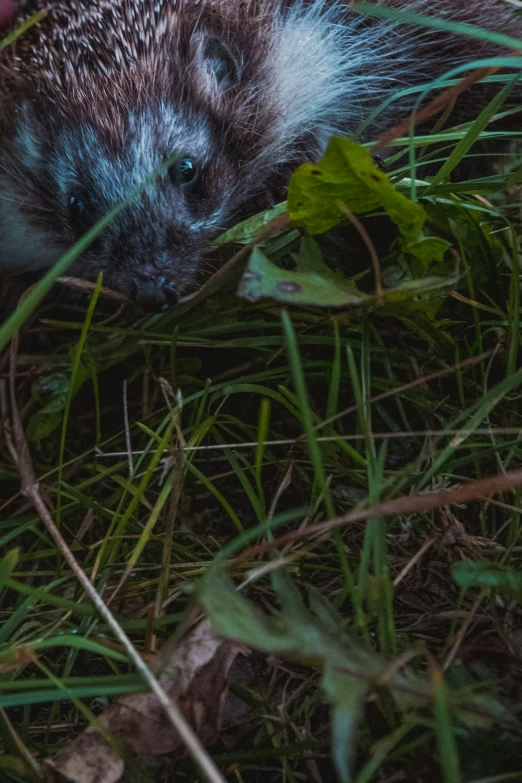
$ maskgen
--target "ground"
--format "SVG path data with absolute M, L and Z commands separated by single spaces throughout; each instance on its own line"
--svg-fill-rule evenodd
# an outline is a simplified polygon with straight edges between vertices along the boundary
M 234 237 L 227 256 L 239 259 L 230 274 L 165 315 L 146 316 L 105 299 L 99 287 L 74 303 L 49 299 L 31 315 L 31 298 L 0 329 L 4 352 L 0 367 L 0 539 L 6 555 L 0 563 L 1 780 L 42 780 L 44 759 L 61 759 L 92 736 L 81 732 L 102 713 L 114 740 L 129 746 L 123 771 L 112 773 L 106 758 L 88 780 L 220 780 L 197 771 L 203 757 L 170 743 L 173 728 L 160 708 L 151 733 L 144 726 L 155 708 L 138 667 L 145 660 L 202 736 L 219 773 L 229 781 L 460 781 L 489 783 L 522 779 L 519 709 L 522 696 L 522 579 L 520 572 L 521 405 L 518 156 L 510 152 L 495 177 L 450 184 L 450 174 L 430 189 L 419 173 L 413 187 L 405 151 L 411 142 L 399 139 L 386 175 L 353 144 L 347 154 L 353 165 L 369 166 L 379 184 L 377 206 L 355 218 L 350 207 L 354 168 L 347 168 L 345 199 L 328 201 L 328 182 L 320 198 L 320 215 L 337 228 L 317 234 L 317 205 L 312 196 L 305 209 L 296 193 L 309 195 L 306 168 L 296 175 L 287 205 L 298 232 L 279 216 L 263 215 Z M 140 715 L 129 730 L 108 715 Z M 264 241 L 252 255 L 243 242 L 262 232 Z M 113 616 L 99 614 L 92 587 Z M 137 700 L 116 708 L 107 706 L 118 696 Z M 419 156 L 430 154 L 425 138 L 415 144 Z M 5 347 L 21 323 L 19 346 Z M 471 125 L 457 130 L 454 141 L 473 133 Z M 124 629 L 137 662 L 116 628 Z M 84 743 L 79 757 L 93 761 Z M 205 614 L 212 626 L 197 625 Z

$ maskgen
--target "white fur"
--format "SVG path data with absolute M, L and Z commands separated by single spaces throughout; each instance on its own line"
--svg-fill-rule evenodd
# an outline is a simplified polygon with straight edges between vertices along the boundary
M 425 73 L 426 84 L 433 78 L 433 63 L 437 55 L 436 47 L 421 45 L 424 40 L 429 41 L 431 32 L 421 29 L 415 30 L 387 20 L 363 26 L 361 15 L 347 10 L 347 3 L 318 0 L 312 4 L 297 0 L 291 9 L 275 15 L 273 23 L 273 54 L 267 65 L 269 91 L 278 96 L 279 120 L 273 129 L 273 143 L 264 150 L 261 157 L 285 161 L 285 147 L 307 133 L 312 133 L 323 150 L 333 134 L 351 135 L 374 108 L 388 97 L 410 84 L 411 74 L 416 71 L 415 82 Z M 430 10 L 428 0 L 410 0 L 410 9 L 426 12 Z M 464 46 L 461 51 L 455 51 L 455 63 L 467 60 L 467 52 Z
M 360 16 L 354 13 L 347 16 L 344 2 L 333 4 L 318 0 L 312 5 L 297 1 L 288 13 L 277 15 L 274 22 L 274 49 L 272 59 L 267 65 L 270 70 L 269 86 L 278 97 L 280 108 L 280 123 L 274 130 L 274 136 L 281 140 L 288 139 L 289 144 L 297 137 L 311 131 L 324 145 L 332 134 L 342 129 L 346 132 L 355 128 L 364 115 L 369 97 L 382 92 L 387 70 L 386 59 L 390 57 L 390 49 L 381 29 L 362 29 Z M 395 49 L 392 56 L 400 58 L 402 53 Z

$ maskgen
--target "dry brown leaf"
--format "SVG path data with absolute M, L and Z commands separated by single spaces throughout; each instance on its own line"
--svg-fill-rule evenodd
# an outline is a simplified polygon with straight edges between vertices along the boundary
M 228 689 L 228 673 L 238 654 L 246 654 L 245 648 L 237 643 L 216 637 L 211 630 L 210 623 L 206 620 L 201 622 L 183 639 L 172 653 L 159 653 L 153 667 L 159 675 L 159 682 L 172 700 L 176 702 L 205 745 L 212 745 L 219 738 L 224 700 Z M 181 758 L 185 755 L 184 745 L 167 719 L 163 708 L 154 694 L 146 693 L 122 697 L 106 709 L 100 719 L 100 723 L 113 739 L 116 747 L 121 746 L 146 766 L 155 766 Z M 65 747 L 52 759 L 45 760 L 46 779 L 58 783 L 116 783 L 123 780 L 126 773 L 125 762 L 117 751 L 112 749 L 94 728 L 89 728 Z
M 21 647 L 10 651 L 0 659 L 0 674 L 20 670 L 31 663 L 36 659 L 36 654 L 32 648 L 26 647 Z

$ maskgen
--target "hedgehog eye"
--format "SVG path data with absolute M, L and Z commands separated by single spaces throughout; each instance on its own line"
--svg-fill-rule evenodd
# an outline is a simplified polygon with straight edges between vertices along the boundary
M 171 179 L 173 183 L 182 186 L 191 185 L 196 181 L 198 174 L 197 168 L 194 161 L 189 157 L 182 157 L 170 167 L 169 172 Z
M 76 194 L 70 194 L 68 201 L 68 212 L 70 225 L 74 232 L 79 236 L 83 235 L 90 227 L 92 222 L 89 218 L 86 199 Z

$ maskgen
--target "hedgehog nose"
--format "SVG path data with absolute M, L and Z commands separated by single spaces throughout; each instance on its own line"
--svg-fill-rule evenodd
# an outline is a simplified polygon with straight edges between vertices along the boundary
M 144 310 L 154 312 L 166 310 L 178 301 L 178 297 L 174 281 L 168 279 L 164 276 L 152 276 L 138 275 L 132 280 L 131 287 L 131 299 Z

